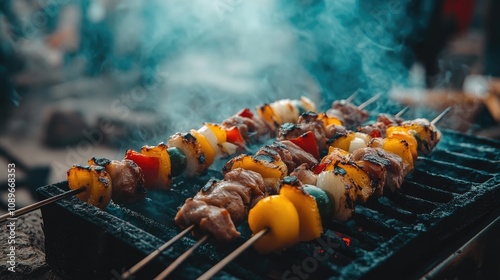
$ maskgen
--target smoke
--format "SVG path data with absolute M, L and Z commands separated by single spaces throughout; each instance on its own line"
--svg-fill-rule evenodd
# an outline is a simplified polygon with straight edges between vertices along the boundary
M 260 104 L 283 98 L 309 97 L 323 109 L 327 109 L 333 100 L 347 97 L 357 90 L 363 94 L 356 100 L 360 102 L 381 91 L 387 99 L 374 111 L 386 109 L 388 93 L 394 87 L 407 85 L 409 69 L 412 60 L 411 51 L 404 43 L 415 28 L 426 23 L 408 19 L 408 0 L 376 1 L 359 1 L 339 0 L 331 1 L 207 0 L 182 1 L 170 0 L 145 2 L 139 15 L 144 19 L 127 26 L 125 31 L 140 37 L 140 59 L 145 71 L 152 73 L 162 83 L 152 95 L 156 109 L 171 124 L 172 132 L 189 130 L 200 126 L 202 122 L 219 122 L 245 107 L 253 108 Z

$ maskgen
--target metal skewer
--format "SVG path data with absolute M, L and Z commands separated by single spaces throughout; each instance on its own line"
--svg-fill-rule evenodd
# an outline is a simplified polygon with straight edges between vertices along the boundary
M 128 270 L 124 272 L 121 276 L 122 279 L 127 279 L 138 272 L 138 271 L 144 267 L 151 261 L 172 245 L 174 243 L 188 233 L 195 227 L 194 224 L 185 229 L 181 232 L 165 243 L 160 247 L 151 253 Z
M 357 90 L 353 93 L 347 98 L 345 100 L 346 102 L 350 102 L 355 98 L 356 98 L 359 93 L 359 89 Z
M 163 271 L 156 277 L 155 276 L 154 280 L 159 280 L 164 279 L 178 267 L 183 262 L 192 254 L 194 250 L 207 240 L 208 236 L 209 235 L 204 235 L 203 237 L 199 239 L 196 243 L 182 254 Z
M 249 239 L 218 263 L 198 278 L 196 279 L 199 280 L 205 280 L 209 279 L 219 272 L 219 271 L 232 261 L 237 257 L 243 252 L 246 250 L 258 240 L 264 236 L 269 230 L 269 228 L 267 228 L 260 231 Z
M 398 113 L 394 115 L 394 117 L 399 118 L 409 110 L 410 108 L 411 107 L 407 106 L 405 107 L 400 111 Z
M 73 190 L 68 191 L 63 193 L 46 199 L 27 206 L 22 208 L 0 216 L 0 223 L 4 222 L 5 221 L 10 218 L 15 218 L 38 209 L 46 205 L 76 194 L 86 191 L 86 187 L 81 187 L 81 188 Z
M 361 110 L 363 109 L 381 97 L 382 95 L 383 94 L 379 93 L 375 95 L 369 99 L 358 106 L 357 108 Z
M 430 123 L 431 125 L 435 125 L 442 120 L 444 116 L 448 114 L 451 110 L 451 107 L 447 107 L 444 111 L 433 119 Z

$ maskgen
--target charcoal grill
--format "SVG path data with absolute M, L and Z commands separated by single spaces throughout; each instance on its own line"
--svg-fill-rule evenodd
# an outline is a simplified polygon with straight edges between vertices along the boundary
M 426 277 L 432 279 L 469 279 L 487 275 L 500 280 L 499 257 L 472 259 L 456 250 L 470 251 L 477 255 L 477 250 L 470 246 L 461 248 L 464 244 L 489 242 L 486 247 L 500 249 L 498 238 L 485 239 L 484 229 L 492 228 L 499 232 L 500 203 L 499 142 L 467 135 L 443 129 L 443 139 L 432 154 L 417 161 L 414 172 L 407 177 L 401 190 L 357 207 L 352 219 L 346 222 L 333 222 L 327 225 L 321 238 L 315 241 L 299 244 L 283 252 L 262 256 L 249 249 L 214 277 L 224 279 L 369 279 L 381 277 L 401 279 Z M 112 204 L 103 212 L 73 197 L 42 208 L 47 263 L 66 277 L 78 279 L 120 279 L 119 275 L 179 232 L 173 220 L 177 209 L 187 197 L 192 196 L 210 177 L 221 177 L 220 172 L 210 171 L 205 175 L 192 180 L 178 179 L 170 192 L 150 192 L 146 202 L 126 207 Z M 172 275 L 172 279 L 195 279 L 251 236 L 247 224 L 239 226 L 242 236 L 233 245 L 223 247 L 208 243 L 202 246 Z M 139 273 L 136 279 L 149 279 L 157 275 L 182 252 L 194 244 L 196 240 L 189 236 L 182 239 Z M 41 198 L 57 195 L 68 189 L 66 181 L 38 188 L 38 193 Z M 465 259 L 468 266 L 456 265 L 458 261 Z

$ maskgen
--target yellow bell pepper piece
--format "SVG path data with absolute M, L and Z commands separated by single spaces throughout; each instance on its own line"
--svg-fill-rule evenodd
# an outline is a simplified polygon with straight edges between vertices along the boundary
M 229 171 L 238 168 L 254 171 L 260 174 L 264 178 L 270 178 L 283 179 L 287 174 L 287 168 L 285 163 L 281 159 L 277 160 L 273 159 L 265 160 L 267 159 L 263 157 L 253 156 L 244 154 L 235 158 L 228 162 L 229 166 L 224 168 L 224 171 L 228 172 Z
M 353 141 L 355 137 L 355 133 L 352 132 L 344 136 L 342 136 L 334 140 L 329 146 L 339 148 L 346 151 L 349 151 L 350 146 L 352 139 Z
M 206 125 L 215 135 L 219 144 L 225 143 L 227 138 L 226 131 L 221 125 L 213 123 L 207 123 L 203 124 Z
M 371 197 L 375 190 L 371 185 L 372 181 L 367 173 L 362 169 L 358 166 L 351 162 L 341 161 L 333 161 L 325 167 L 325 171 L 332 170 L 336 170 L 343 176 L 351 180 L 356 184 L 357 202 L 364 203 Z
M 287 197 L 280 195 L 273 195 L 261 199 L 249 212 L 248 219 L 248 223 L 251 230 L 255 234 L 264 229 L 268 228 L 269 230 L 264 236 L 254 243 L 254 247 L 256 251 L 262 254 L 266 254 L 292 246 L 299 241 L 299 216 L 293 203 Z
M 295 207 L 299 216 L 299 241 L 310 241 L 320 237 L 322 232 L 322 223 L 320 214 L 315 198 L 303 191 L 301 187 L 298 187 L 287 184 L 284 184 L 280 190 L 280 195 L 284 196 L 290 200 Z
M 330 146 L 328 150 L 328 154 L 330 154 L 334 152 L 334 151 L 339 153 L 340 154 L 344 157 L 348 156 L 349 154 L 349 152 L 345 150 L 331 146 Z
M 325 128 L 330 125 L 343 125 L 343 122 L 340 120 L 336 118 L 327 116 L 325 113 L 319 113 L 318 116 L 318 120 L 322 120 Z
M 386 138 L 383 144 L 382 148 L 387 151 L 395 154 L 398 155 L 408 164 L 409 170 L 412 170 L 414 166 L 412 153 L 410 151 L 408 142 L 394 138 Z
M 156 146 L 143 146 L 141 149 L 141 153 L 145 155 L 155 157 L 159 159 L 159 183 L 162 189 L 163 188 L 169 189 L 172 184 L 171 164 L 170 157 L 167 151 L 168 147 L 165 143 L 160 143 Z
M 386 135 L 387 138 L 393 138 L 401 140 L 405 140 L 407 143 L 414 160 L 417 159 L 418 155 L 418 150 L 417 152 L 418 145 L 417 141 L 413 134 L 410 133 L 399 127 L 395 126 L 387 128 Z
M 83 187 L 87 190 L 76 195 L 80 200 L 104 210 L 111 200 L 112 192 L 112 183 L 109 174 L 106 172 L 104 167 L 94 165 L 90 166 L 73 165 L 67 172 L 68 185 L 70 189 L 74 190 Z
M 215 151 L 209 143 L 204 135 L 201 134 L 197 131 L 193 129 L 190 132 L 198 141 L 204 153 L 207 165 L 210 166 L 213 164 L 215 157 Z
M 257 108 L 257 112 L 264 120 L 272 125 L 276 125 L 275 126 L 282 124 L 281 122 L 281 118 L 276 114 L 275 115 L 274 111 L 269 104 L 265 104 Z

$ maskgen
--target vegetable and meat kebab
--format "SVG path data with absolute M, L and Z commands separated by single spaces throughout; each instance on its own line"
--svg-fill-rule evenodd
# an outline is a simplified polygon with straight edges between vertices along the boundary
M 399 189 L 403 179 L 413 168 L 413 162 L 417 155 L 412 152 L 414 148 L 427 153 L 438 143 L 441 136 L 439 131 L 429 122 L 422 119 L 404 122 L 399 125 L 388 127 L 385 138 L 373 138 L 361 132 L 352 132 L 335 123 L 335 117 L 324 114 L 308 112 L 301 115 L 297 124 L 285 124 L 280 128 L 278 141 L 261 149 L 252 156 L 243 154 L 230 160 L 223 169 L 225 175 L 223 180 L 210 180 L 194 198 L 188 198 L 177 214 L 175 221 L 182 228 L 196 224 L 195 233 L 209 234 L 219 242 L 229 242 L 240 236 L 235 226 L 246 218 L 248 213 L 249 228 L 255 233 L 267 227 L 271 230 L 255 244 L 257 250 L 264 253 L 287 247 L 298 241 L 307 241 L 320 236 L 322 229 L 321 222 L 333 219 L 347 220 L 351 215 L 356 203 L 364 203 L 373 195 L 381 195 L 384 189 Z M 329 152 L 320 162 L 318 154 L 324 154 L 326 148 Z
M 278 127 L 285 121 L 296 122 L 301 112 L 316 111 L 315 104 L 304 96 L 299 100 L 284 99 L 257 107 L 258 114 L 253 114 L 250 109 L 246 108 L 225 120 L 221 124 L 211 123 L 205 123 L 199 130 L 192 130 L 187 133 L 177 133 L 171 136 L 166 144 L 162 143 L 155 146 L 145 146 L 139 151 L 128 150 L 123 160 L 109 160 L 101 158 L 93 158 L 88 161 L 88 165 L 75 165 L 68 170 L 67 175 L 69 188 L 74 190 L 85 186 L 85 191 L 77 195 L 79 199 L 102 209 L 106 207 L 111 199 L 117 203 L 132 203 L 144 200 L 147 189 L 170 189 L 172 182 L 172 178 L 180 175 L 191 176 L 202 174 L 210 167 L 216 157 L 226 157 L 245 150 L 246 145 L 276 136 Z

